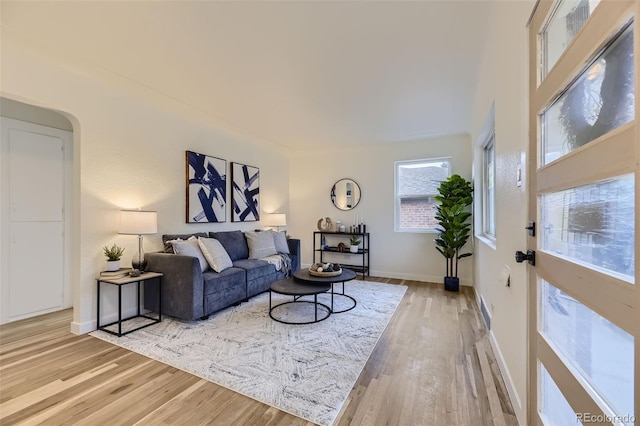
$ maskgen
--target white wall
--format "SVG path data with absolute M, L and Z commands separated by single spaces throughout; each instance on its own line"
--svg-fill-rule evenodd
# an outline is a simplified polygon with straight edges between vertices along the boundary
M 491 339 L 520 424 L 526 424 L 527 369 L 527 264 L 516 264 L 514 258 L 515 250 L 526 250 L 526 232 L 528 199 L 526 189 L 527 181 L 524 175 L 528 139 L 527 36 L 526 23 L 535 2 L 529 0 L 518 2 L 488 2 L 492 18 L 486 25 L 492 30 L 485 49 L 484 61 L 478 75 L 478 84 L 473 106 L 471 135 L 474 145 L 478 143 L 491 105 L 495 100 L 496 204 L 496 240 L 495 248 L 480 239 L 476 239 L 476 254 L 473 258 L 474 266 L 474 279 L 477 295 L 483 298 L 491 312 Z M 475 188 L 481 188 L 482 150 L 476 145 L 474 157 Z M 511 271 L 511 287 L 506 287 L 498 282 L 499 273 L 505 264 Z M 523 172 L 522 188 L 516 186 L 517 168 L 521 165 Z
M 307 265 L 312 263 L 313 233 L 319 218 L 330 217 L 333 221 L 340 220 L 347 226 L 353 223 L 355 214 L 364 215 L 364 220 L 371 235 L 371 275 L 442 283 L 445 272 L 444 258 L 435 250 L 433 233 L 394 233 L 394 161 L 442 157 L 452 157 L 452 171 L 470 180 L 472 146 L 468 135 L 455 135 L 413 141 L 365 145 L 342 150 L 325 152 L 320 147 L 314 152 L 294 155 L 291 160 L 290 191 L 291 213 L 287 230 L 293 236 L 302 240 L 302 264 Z M 354 209 L 347 212 L 337 209 L 330 200 L 330 191 L 334 183 L 342 178 L 351 178 L 359 184 L 362 192 L 361 202 Z M 462 284 L 470 285 L 472 276 L 472 261 L 468 258 L 461 260 L 459 275 Z
M 158 235 L 145 237 L 145 251 L 161 249 L 161 233 L 258 228 L 262 223 L 185 224 L 185 149 L 259 167 L 261 174 L 261 202 L 263 211 L 288 211 L 289 170 L 288 159 L 280 150 L 222 130 L 219 124 L 211 124 L 214 119 L 188 106 L 68 57 L 55 56 L 9 34 L 2 34 L 1 95 L 11 99 L 60 111 L 69 117 L 74 126 L 74 162 L 72 278 L 74 293 L 74 332 L 87 332 L 95 327 L 96 293 L 94 276 L 106 266 L 101 247 L 115 243 L 125 246 L 124 264 L 129 263 L 137 248 L 137 237 L 117 235 L 118 211 L 123 208 L 142 208 L 158 211 Z

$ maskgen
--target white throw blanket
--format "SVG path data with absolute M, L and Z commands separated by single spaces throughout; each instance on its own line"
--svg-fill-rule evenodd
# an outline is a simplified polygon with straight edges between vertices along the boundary
M 290 276 L 291 264 L 291 260 L 288 255 L 282 254 L 276 254 L 274 255 L 268 256 L 261 259 L 269 263 L 274 265 L 276 271 L 282 271 L 287 277 Z

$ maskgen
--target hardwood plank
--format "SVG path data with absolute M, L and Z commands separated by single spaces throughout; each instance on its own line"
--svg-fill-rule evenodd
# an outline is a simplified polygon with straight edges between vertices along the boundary
M 67 310 L 0 326 L 0 424 L 124 424 L 147 425 L 177 424 L 312 425 L 307 421 L 166 365 L 86 335 L 77 337 L 68 331 L 73 312 Z M 440 284 L 371 277 L 367 281 L 408 285 L 408 290 L 369 359 L 336 420 L 336 424 L 392 424 L 516 425 L 517 422 L 490 346 L 472 288 L 462 287 L 459 293 L 445 292 Z

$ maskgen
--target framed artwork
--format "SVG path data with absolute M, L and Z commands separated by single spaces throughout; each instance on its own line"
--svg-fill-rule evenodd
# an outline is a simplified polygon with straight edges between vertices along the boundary
M 259 168 L 232 162 L 232 222 L 238 222 L 259 221 Z
M 186 151 L 187 186 L 186 191 L 186 223 L 226 222 L 226 189 L 227 185 L 226 160 L 189 151 Z

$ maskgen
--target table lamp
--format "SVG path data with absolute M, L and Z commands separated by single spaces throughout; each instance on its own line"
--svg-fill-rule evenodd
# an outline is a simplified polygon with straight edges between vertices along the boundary
M 282 226 L 286 226 L 286 214 L 284 213 L 273 213 L 268 216 L 268 220 L 267 222 L 268 226 L 276 227 L 276 231 L 279 231 L 279 227 Z
M 138 235 L 139 245 L 138 258 L 132 260 L 132 266 L 134 270 L 144 271 L 146 264 L 143 255 L 143 235 L 153 234 L 157 233 L 157 212 L 153 211 L 131 210 L 122 210 L 120 213 L 120 217 L 119 234 L 132 235 Z

